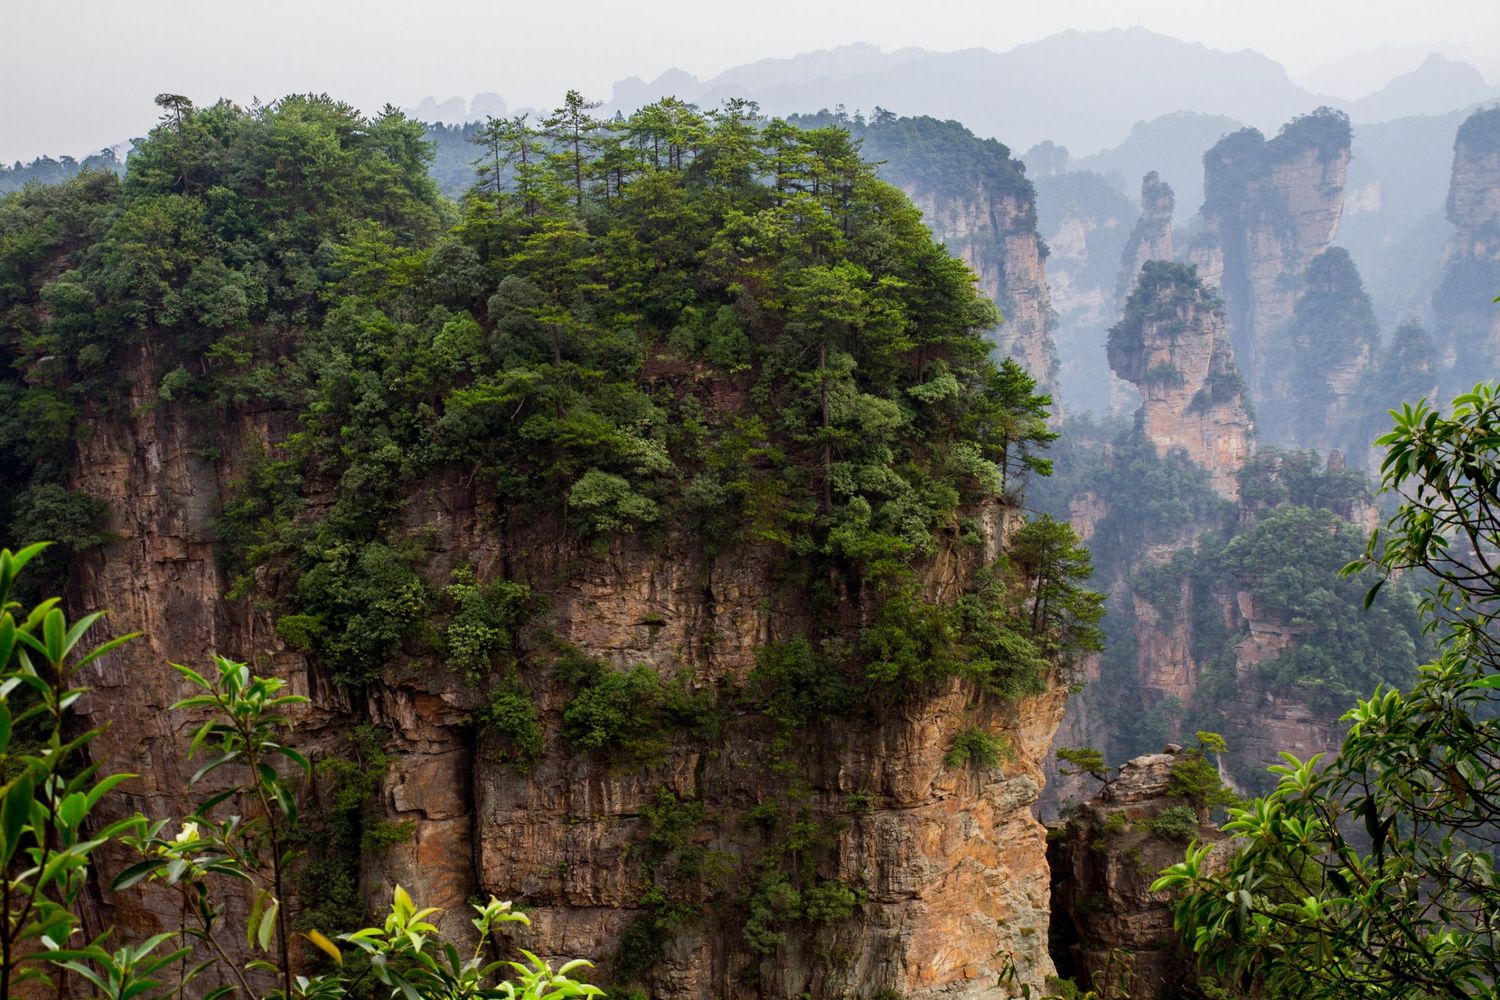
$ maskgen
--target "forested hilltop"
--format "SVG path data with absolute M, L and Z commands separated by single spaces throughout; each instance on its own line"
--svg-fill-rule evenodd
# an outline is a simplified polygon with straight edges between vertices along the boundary
M 285 677 L 315 697 L 302 723 L 318 766 L 305 811 L 307 855 L 292 912 L 299 926 L 346 930 L 396 881 L 444 906 L 484 890 L 525 904 L 535 921 L 527 944 L 550 954 L 584 940 L 614 984 L 670 997 L 906 992 L 986 979 L 1038 986 L 1047 973 L 1042 831 L 1028 813 L 1071 666 L 1098 643 L 1099 597 L 1083 589 L 1089 558 L 1064 523 L 1021 519 L 1020 488 L 1044 463 L 1046 398 L 1017 363 L 991 360 L 997 313 L 899 190 L 877 179 L 847 130 L 764 120 L 742 102 L 704 113 L 670 100 L 604 123 L 573 93 L 540 127 L 500 118 L 477 132 L 478 182 L 455 203 L 432 182 L 422 126 L 391 110 L 370 119 L 327 97 L 295 96 L 250 110 L 162 97 L 163 121 L 133 154 L 124 179 L 97 170 L 0 200 L 0 337 L 5 467 L 24 471 L 4 496 L 2 545 L 56 538 L 31 579 L 148 636 L 114 655 L 85 711 L 110 726 L 99 749 L 130 760 L 145 743 L 169 745 L 171 722 L 152 710 L 182 693 L 161 662 L 198 660 L 215 648 Z M 179 809 L 187 762 L 167 752 L 137 799 L 166 816 Z M 114 901 L 137 925 L 171 924 L 172 904 L 150 895 Z M 927 840 L 927 829 L 968 828 L 963 852 Z

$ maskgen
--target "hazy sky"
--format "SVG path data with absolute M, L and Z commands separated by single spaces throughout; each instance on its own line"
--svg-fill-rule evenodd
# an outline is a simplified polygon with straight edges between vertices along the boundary
M 424 0 L 257 0 L 232 4 L 218 0 L 0 0 L 0 163 L 48 152 L 77 154 L 145 132 L 156 117 L 152 97 L 162 91 L 185 93 L 196 101 L 270 99 L 293 91 L 326 91 L 370 111 L 388 102 L 411 107 L 421 98 L 499 91 L 511 105 L 551 106 L 568 86 L 607 98 L 613 81 L 633 74 L 649 79 L 674 65 L 705 78 L 739 63 L 865 40 L 889 49 L 910 46 L 947 50 L 977 46 L 1001 50 L 1069 28 L 1090 29 L 1137 25 L 1221 49 L 1254 48 L 1284 62 L 1295 76 L 1370 50 L 1384 50 L 1395 72 L 1407 68 L 1413 44 L 1495 60 L 1494 44 L 1500 37 L 1500 0 L 990 0 L 753 0 L 731 4 L 708 0 Z M 1495 80 L 1500 60 L 1480 67 Z

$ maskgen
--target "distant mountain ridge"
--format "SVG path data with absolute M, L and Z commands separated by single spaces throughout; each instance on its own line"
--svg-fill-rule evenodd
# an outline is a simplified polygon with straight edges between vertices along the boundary
M 962 121 L 978 134 L 998 136 L 1014 148 L 1025 148 L 1048 138 L 1082 156 L 1124 142 L 1133 123 L 1184 110 L 1223 115 L 1267 128 L 1327 101 L 1296 86 L 1279 63 L 1254 51 L 1224 52 L 1139 28 L 1066 32 L 1000 52 L 976 48 L 944 53 L 911 48 L 888 53 L 869 45 L 855 45 L 735 67 L 705 81 L 675 69 L 647 84 L 634 77 L 617 84 L 607 107 L 627 110 L 668 94 L 707 105 L 730 95 L 756 99 L 768 114 L 785 114 L 813 107 L 843 105 L 868 111 L 876 106 Z

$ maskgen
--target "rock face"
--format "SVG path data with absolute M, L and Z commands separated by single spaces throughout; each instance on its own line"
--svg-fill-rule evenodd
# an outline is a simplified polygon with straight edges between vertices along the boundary
M 1286 374 L 1275 365 L 1281 332 L 1292 316 L 1307 266 L 1332 244 L 1341 217 L 1352 135 L 1346 115 L 1327 108 L 1289 122 L 1274 139 L 1268 140 L 1256 129 L 1245 129 L 1227 136 L 1205 155 L 1205 200 L 1201 213 L 1202 231 L 1188 254 L 1206 281 L 1221 288 L 1235 351 L 1258 405 L 1268 407 L 1287 399 Z
M 1167 795 L 1174 768 L 1185 759 L 1182 748 L 1172 745 L 1165 752 L 1132 759 L 1096 797 L 1081 803 L 1075 817 L 1053 836 L 1049 852 L 1054 877 L 1053 947 L 1060 975 L 1072 978 L 1082 989 L 1095 989 L 1107 996 L 1126 996 L 1140 1000 L 1173 1000 L 1197 979 L 1194 964 L 1172 929 L 1174 897 L 1149 889 L 1160 870 L 1181 860 L 1187 839 L 1218 840 L 1223 837 L 1208 821 L 1206 811 L 1188 800 Z
M 1202 284 L 1193 268 L 1161 260 L 1147 262 L 1126 305 L 1124 318 L 1110 332 L 1107 351 L 1113 372 L 1139 389 L 1142 397 L 1141 418 L 1145 434 L 1162 454 L 1179 447 L 1210 472 L 1215 490 L 1231 500 L 1237 495 L 1236 475 L 1249 451 L 1253 430 L 1226 330 L 1222 305 Z
M 1126 301 L 1142 269 L 1149 260 L 1174 260 L 1173 237 L 1173 214 L 1176 208 L 1172 187 L 1160 179 L 1156 170 L 1145 175 L 1142 181 L 1140 217 L 1132 230 L 1121 258 L 1121 269 L 1116 291 L 1116 300 L 1122 304 Z
M 1053 970 L 1045 946 L 1050 894 L 1043 831 L 1029 810 L 1044 781 L 1040 766 L 1062 713 L 1062 690 L 1009 704 L 977 703 L 956 685 L 917 707 L 821 730 L 798 744 L 795 770 L 778 769 L 777 732 L 762 717 L 730 711 L 714 744 L 675 740 L 645 766 L 579 754 L 558 736 L 567 691 L 548 678 L 533 691 L 547 738 L 541 757 L 527 772 L 501 760 L 476 721 L 472 689 L 429 659 L 387 669 L 354 706 L 280 640 L 264 612 L 232 598 L 213 552 L 213 518 L 248 449 L 276 443 L 292 428 L 284 414 L 266 413 L 232 427 L 204 427 L 155 399 L 160 375 L 147 344 L 130 361 L 130 419 L 93 421 L 79 457 L 74 484 L 110 500 L 118 540 L 80 558 L 71 601 L 77 607 L 109 607 L 111 629 L 148 634 L 97 664 L 83 710 L 92 724 L 108 726 L 97 749 L 143 773 L 126 808 L 166 817 L 185 813 L 189 719 L 165 709 L 186 692 L 166 661 L 200 664 L 215 650 L 285 678 L 314 702 L 299 721 L 299 742 L 316 758 L 337 744 L 343 715 L 363 716 L 388 733 L 393 762 L 382 782 L 380 810 L 388 820 L 411 823 L 411 839 L 360 858 L 361 889 L 376 907 L 398 882 L 423 903 L 449 908 L 445 923 L 461 935 L 469 896 L 492 894 L 524 904 L 534 923 L 517 942 L 547 956 L 594 956 L 606 974 L 647 912 L 647 891 L 663 872 L 650 868 L 653 803 L 693 803 L 691 843 L 713 862 L 673 884 L 689 908 L 663 939 L 648 982 L 652 996 L 672 1000 L 799 996 L 1005 997 L 1039 985 Z M 411 536 L 426 540 L 428 585 L 440 587 L 454 567 L 471 566 L 486 580 L 505 562 L 549 599 L 548 632 L 586 654 L 620 666 L 642 664 L 697 691 L 731 691 L 745 680 L 765 643 L 796 635 L 806 611 L 781 590 L 768 553 L 751 550 L 711 559 L 688 537 L 655 548 L 626 540 L 604 553 L 558 541 L 557 531 L 497 532 L 488 502 L 461 480 L 413 496 L 405 516 Z M 853 889 L 851 916 L 830 921 L 787 920 L 784 940 L 746 947 L 746 903 L 767 847 L 764 825 L 809 823 L 824 843 L 815 877 Z M 972 726 L 999 735 L 1012 751 L 1001 768 L 953 770 L 942 761 L 956 734 Z M 125 901 L 107 917 L 136 935 L 176 924 L 172 899 L 148 897 Z M 992 555 L 1017 523 L 1013 508 L 981 511 Z M 929 585 L 949 588 L 969 571 L 959 555 L 933 564 Z M 223 446 L 217 459 L 199 453 L 204 435 Z
M 1500 363 L 1500 311 L 1491 303 L 1500 285 L 1500 194 L 1500 107 L 1476 112 L 1462 124 L 1457 133 L 1446 216 L 1455 228 L 1443 260 L 1443 278 L 1433 298 L 1436 338 L 1442 364 L 1453 373 L 1445 380 L 1445 388 L 1461 392 Z
M 994 190 L 982 183 L 958 192 L 942 191 L 918 178 L 894 179 L 918 207 L 936 238 L 944 242 L 951 253 L 966 261 L 978 275 L 980 290 L 1000 306 L 1004 319 L 994 338 L 1001 353 L 1015 358 L 1037 379 L 1039 391 L 1051 393 L 1056 389 L 1058 364 L 1049 326 L 1052 309 L 1041 241 L 1036 228 L 1034 200 L 1012 190 Z
M 1044 263 L 1046 251 L 1038 233 L 1036 191 L 1020 161 L 999 141 L 979 138 L 957 122 L 923 118 L 903 118 L 887 115 L 864 123 L 846 118 L 837 122 L 861 140 L 863 154 L 876 163 L 881 178 L 901 188 L 918 207 L 935 237 L 944 242 L 951 253 L 967 262 L 979 277 L 979 288 L 1001 308 L 1004 319 L 994 338 L 1000 351 L 1019 360 L 1036 379 L 1042 392 L 1056 391 L 1058 361 L 1052 337 L 1052 306 Z M 818 116 L 807 120 L 809 124 L 822 124 L 833 119 Z
M 1175 210 L 1175 198 L 1171 186 L 1161 180 L 1157 171 L 1151 171 L 1143 177 L 1140 204 L 1140 213 L 1122 252 L 1115 296 L 1116 309 L 1123 309 L 1144 265 L 1151 260 L 1172 260 L 1174 255 L 1173 214 Z M 1111 371 L 1109 375 L 1109 413 L 1129 412 L 1141 404 L 1139 394 L 1132 385 Z
M 1338 448 L 1362 459 L 1369 441 L 1362 433 L 1367 410 L 1374 406 L 1383 417 L 1385 407 L 1395 401 L 1362 399 L 1365 377 L 1374 362 L 1379 330 L 1372 305 L 1354 262 L 1342 247 L 1331 247 L 1313 260 L 1304 272 L 1303 288 L 1272 361 L 1279 373 L 1276 382 L 1286 390 L 1264 409 L 1261 431 L 1266 438 L 1326 453 Z

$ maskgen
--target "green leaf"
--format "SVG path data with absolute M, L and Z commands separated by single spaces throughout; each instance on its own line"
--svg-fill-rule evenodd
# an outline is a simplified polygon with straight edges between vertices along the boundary
M 63 826 L 68 829 L 76 829 L 82 821 L 88 810 L 86 796 L 81 793 L 74 793 L 64 798 L 57 806 L 57 815 Z
M 104 795 L 122 783 L 138 776 L 134 774 L 122 772 L 107 776 L 99 781 L 87 794 L 87 807 L 91 812 Z
M 246 928 L 245 939 L 247 947 L 253 946 L 265 903 L 270 895 L 266 890 L 260 889 L 255 894 L 250 912 L 246 922 Z
M 119 873 L 112 883 L 112 890 L 119 891 L 130 888 L 167 865 L 166 859 L 154 858 L 139 862 L 128 867 Z
M 43 620 L 42 631 L 44 648 L 43 653 L 51 664 L 60 665 L 65 657 L 65 618 L 61 609 L 51 608 Z
M 262 950 L 269 950 L 270 942 L 276 923 L 276 919 L 279 909 L 279 901 L 272 898 L 261 917 L 259 928 L 256 934 L 256 940 Z
M 27 769 L 6 785 L 0 788 L 0 834 L 3 838 L 3 849 L 0 853 L 0 867 L 8 866 L 18 847 L 31 812 L 34 795 L 34 782 L 31 770 Z
M 241 755 L 239 750 L 231 750 L 205 763 L 189 780 L 189 785 L 197 784 L 201 779 L 214 770 L 223 765 L 238 759 Z
M 14 649 L 17 637 L 17 629 L 12 615 L 7 612 L 0 616 L 0 670 L 7 669 Z

